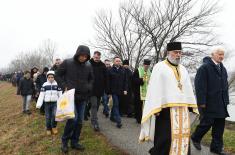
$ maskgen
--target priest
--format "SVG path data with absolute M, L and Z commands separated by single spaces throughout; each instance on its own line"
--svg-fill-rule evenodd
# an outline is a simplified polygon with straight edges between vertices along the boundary
M 190 121 L 189 112 L 197 112 L 197 106 L 191 83 L 189 74 L 184 66 L 180 64 L 182 52 L 181 42 L 172 42 L 167 44 L 167 59 L 163 61 L 156 64 L 153 69 L 150 79 L 145 102 L 141 124 L 141 130 L 139 140 L 143 142 L 144 141 L 150 141 L 154 142 L 154 147 L 148 152 L 152 155 L 186 155 L 189 153 L 190 131 Z

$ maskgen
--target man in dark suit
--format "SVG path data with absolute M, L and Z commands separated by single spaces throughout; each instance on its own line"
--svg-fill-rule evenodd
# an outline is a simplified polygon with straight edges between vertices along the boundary
M 223 65 L 222 62 L 224 58 L 224 50 L 220 48 L 216 48 L 212 53 L 212 57 L 204 57 L 202 66 L 198 70 L 195 79 L 195 87 L 198 107 L 201 117 L 200 122 L 192 136 L 192 140 L 194 145 L 196 149 L 201 150 L 201 146 L 200 143 L 202 138 L 210 129 L 212 126 L 212 141 L 210 147 L 210 151 L 217 154 L 222 155 L 227 154 L 223 150 L 223 136 L 225 124 L 225 118 L 230 116 L 229 115 L 227 110 L 227 106 L 229 103 L 227 73 L 226 69 Z

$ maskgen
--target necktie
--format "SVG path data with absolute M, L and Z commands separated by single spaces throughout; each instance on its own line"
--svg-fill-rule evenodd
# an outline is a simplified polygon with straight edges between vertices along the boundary
M 221 68 L 220 64 L 218 64 L 216 65 L 219 71 L 220 74 L 221 72 Z

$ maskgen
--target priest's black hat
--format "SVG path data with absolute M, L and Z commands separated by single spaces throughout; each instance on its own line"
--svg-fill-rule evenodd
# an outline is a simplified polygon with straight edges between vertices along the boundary
M 167 51 L 180 50 L 182 50 L 181 42 L 171 42 L 167 44 Z
M 123 65 L 129 65 L 129 60 L 124 60 L 123 63 Z
M 144 59 L 144 63 L 142 64 L 146 65 L 150 65 L 151 63 L 152 62 L 148 59 Z

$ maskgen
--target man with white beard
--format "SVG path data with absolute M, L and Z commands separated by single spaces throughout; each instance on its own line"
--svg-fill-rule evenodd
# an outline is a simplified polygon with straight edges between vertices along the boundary
M 167 48 L 168 54 L 167 59 L 161 62 L 157 63 L 154 67 L 151 75 L 147 92 L 146 99 L 143 111 L 141 126 L 141 130 L 139 140 L 142 141 L 154 141 L 154 147 L 148 152 L 152 155 L 186 155 L 190 153 L 189 149 L 190 133 L 190 122 L 189 111 L 193 112 L 197 112 L 197 106 L 191 83 L 189 75 L 185 67 L 180 64 L 182 52 L 181 42 L 172 42 L 167 44 Z

